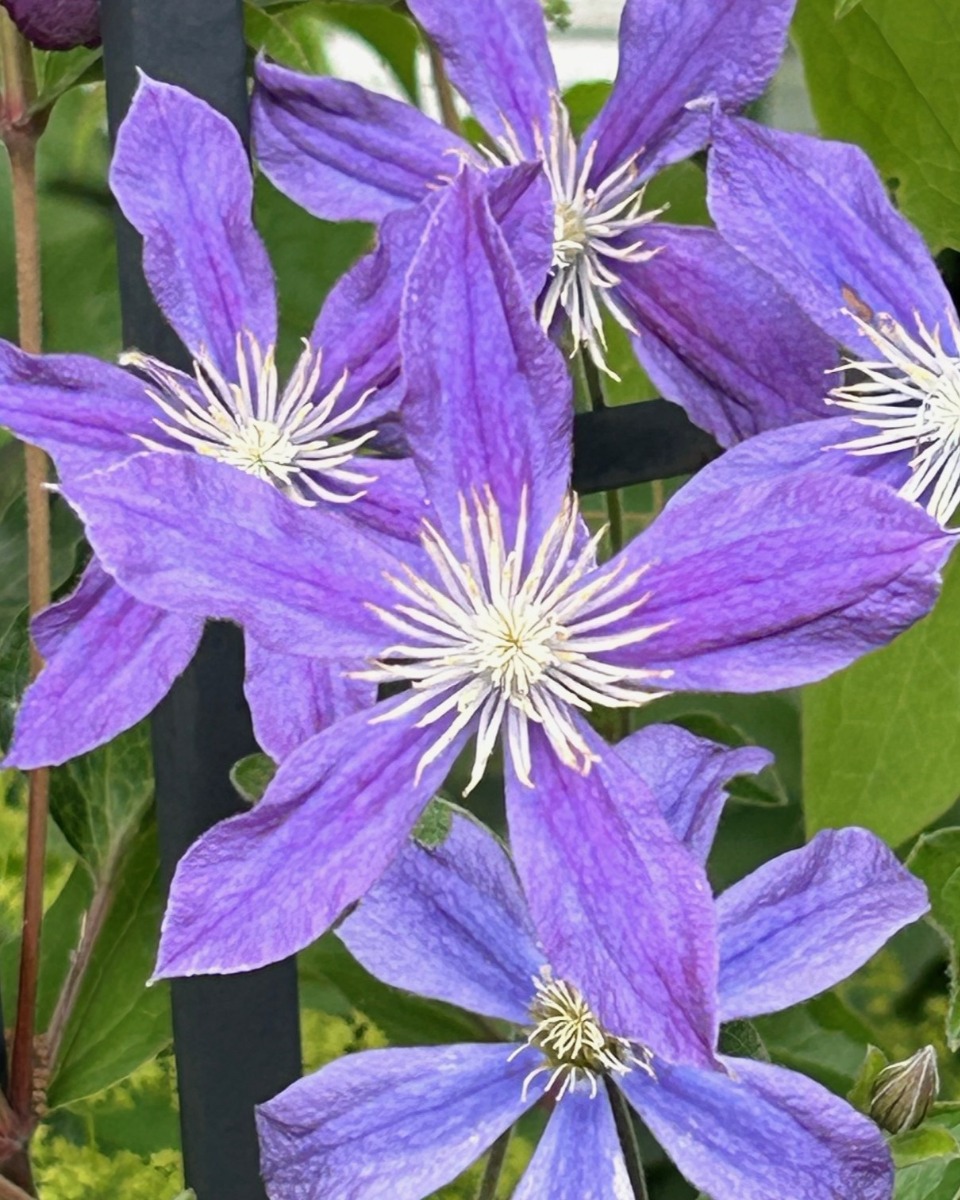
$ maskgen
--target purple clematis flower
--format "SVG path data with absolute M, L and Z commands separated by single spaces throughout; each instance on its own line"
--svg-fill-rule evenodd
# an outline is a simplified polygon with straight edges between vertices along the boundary
M 680 1060 L 702 1062 L 712 1053 L 713 1021 L 697 998 L 709 994 L 714 967 L 706 886 L 700 867 L 676 843 L 649 793 L 584 720 L 591 707 L 639 704 L 665 688 L 754 691 L 789 686 L 821 677 L 891 637 L 930 608 L 949 540 L 927 515 L 872 481 L 840 479 L 797 487 L 790 481 L 714 495 L 702 503 L 673 506 L 613 560 L 599 567 L 570 493 L 570 384 L 562 357 L 540 330 L 487 202 L 484 178 L 466 171 L 441 199 L 409 276 L 402 321 L 407 431 L 428 499 L 423 562 L 412 569 L 383 542 L 339 525 L 320 531 L 305 512 L 223 464 L 183 455 L 145 455 L 65 487 L 99 553 L 135 597 L 172 611 L 197 608 L 237 621 L 268 648 L 321 659 L 367 658 L 377 679 L 411 682 L 412 688 L 311 738 L 285 760 L 258 807 L 209 831 L 178 867 L 163 932 L 158 975 L 245 970 L 285 956 L 314 940 L 383 873 L 471 736 L 476 738 L 474 781 L 500 738 L 504 749 L 508 812 L 516 858 L 556 970 L 579 977 L 606 1020 L 635 1019 Z M 610 991 L 611 972 L 630 970 L 632 989 Z M 677 1001 L 671 971 L 688 978 L 690 989 Z M 602 937 L 585 946 L 578 929 L 603 929 Z M 626 813 L 645 828 L 642 840 L 626 829 Z
M 99 0 L 0 0 L 0 6 L 6 10 L 22 34 L 38 47 L 47 50 L 69 50 L 80 46 L 95 47 L 100 43 L 100 23 Z
M 577 146 L 557 84 L 540 0 L 411 0 L 410 9 L 443 53 L 451 77 L 491 135 L 495 149 L 488 156 L 413 108 L 338 79 L 310 77 L 260 61 L 252 114 L 259 164 L 276 185 L 309 211 L 329 219 L 384 220 L 431 197 L 454 177 L 460 160 L 489 168 L 492 162 L 541 163 L 551 192 L 542 199 L 554 232 L 538 307 L 544 328 L 570 326 L 575 344 L 583 344 L 600 367 L 605 365 L 604 311 L 633 334 L 637 355 L 666 398 L 729 411 L 731 426 L 749 409 L 770 428 L 779 413 L 819 404 L 823 371 L 837 362 L 834 347 L 767 276 L 734 251 L 714 230 L 667 225 L 643 208 L 643 186 L 660 168 L 687 156 L 707 143 L 712 103 L 735 110 L 762 93 L 781 56 L 795 0 L 626 0 L 620 31 L 620 68 L 610 99 Z
M 33 357 L 0 342 L 0 422 L 53 455 L 63 481 L 114 466 L 146 448 L 222 462 L 276 489 L 291 503 L 308 507 L 317 526 L 357 522 L 390 537 L 415 538 L 424 494 L 412 462 L 356 455 L 375 438 L 370 423 L 391 410 L 399 355 L 390 308 L 397 303 L 402 277 L 393 278 L 390 264 L 399 244 L 419 233 L 394 224 L 375 255 L 342 280 L 326 305 L 289 381 L 281 386 L 275 359 L 277 313 L 273 271 L 251 218 L 252 180 L 245 149 L 229 121 L 181 89 L 144 79 L 119 133 L 110 182 L 123 211 L 144 238 L 145 271 L 162 308 L 195 360 L 189 374 L 136 352 L 124 356 L 130 371 L 78 355 Z M 191 660 L 203 629 L 202 612 L 171 612 L 134 598 L 94 559 L 75 593 L 37 618 L 34 632 L 48 665 L 25 695 L 7 763 L 24 768 L 63 761 L 101 744 L 148 714 Z M 278 758 L 332 720 L 373 702 L 375 688 L 307 658 L 281 658 L 248 640 L 247 689 L 258 739 Z
M 890 1200 L 894 1180 L 889 1152 L 877 1127 L 827 1090 L 791 1070 L 715 1052 L 702 1064 L 677 1063 L 638 1026 L 604 1023 L 589 992 L 555 966 L 541 944 L 537 902 L 528 905 L 504 848 L 492 834 L 459 810 L 450 810 L 449 830 L 440 844 L 410 844 L 338 932 L 357 960 L 388 984 L 458 1005 L 516 1028 L 502 1043 L 368 1051 L 344 1057 L 290 1088 L 257 1110 L 263 1172 L 270 1200 L 373 1200 L 388 1191 L 399 1200 L 421 1200 L 456 1177 L 527 1110 L 546 1097 L 553 1112 L 513 1200 L 608 1200 L 632 1194 L 611 1108 L 611 1089 L 625 1096 L 692 1184 L 719 1200 L 836 1200 Z M 807 846 L 771 861 L 715 900 L 719 974 L 712 1006 L 721 1022 L 775 1012 L 831 987 L 869 959 L 896 931 L 928 911 L 926 892 L 879 839 L 861 828 L 821 833 Z M 709 851 L 729 776 L 762 766 L 764 751 L 727 751 L 670 726 L 651 726 L 617 747 L 659 795 L 672 829 L 699 858 Z M 682 996 L 687 981 L 676 978 L 673 994 Z
M 737 249 L 776 278 L 817 325 L 847 351 L 840 372 L 823 380 L 817 409 L 781 407 L 775 423 L 787 427 L 750 441 L 726 457 L 723 469 L 728 483 L 798 470 L 866 474 L 882 480 L 947 524 L 960 502 L 960 320 L 921 235 L 894 208 L 883 183 L 867 155 L 856 146 L 763 128 L 748 121 L 717 114 L 710 170 L 710 204 L 719 228 Z M 695 419 L 715 430 L 728 424 L 728 412 L 702 406 Z M 749 415 L 731 442 L 756 433 L 758 421 Z

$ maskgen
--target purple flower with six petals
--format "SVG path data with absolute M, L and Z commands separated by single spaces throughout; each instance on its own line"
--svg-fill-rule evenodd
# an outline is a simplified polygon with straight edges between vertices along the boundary
M 557 970 L 540 946 L 536 902 L 529 909 L 503 847 L 488 831 L 457 810 L 440 844 L 410 844 L 337 933 L 367 970 L 389 984 L 461 1006 L 519 1029 L 521 1042 L 378 1050 L 345 1056 L 258 1108 L 263 1170 L 270 1200 L 374 1200 L 388 1188 L 396 1200 L 420 1200 L 456 1177 L 525 1112 L 545 1096 L 553 1103 L 546 1129 L 513 1200 L 607 1200 L 632 1194 L 611 1108 L 610 1091 L 623 1093 L 689 1181 L 718 1200 L 834 1200 L 836 1196 L 889 1200 L 894 1180 L 889 1152 L 877 1127 L 819 1085 L 777 1065 L 716 1054 L 696 1065 L 673 1061 L 636 1026 L 604 1024 L 591 1004 L 591 993 Z M 927 911 L 926 892 L 879 839 L 862 829 L 822 832 L 807 846 L 771 861 L 714 901 L 720 977 L 711 1004 L 719 1022 L 780 1011 L 836 984 L 873 955 L 891 935 Z M 673 831 L 701 859 L 708 852 L 724 797 L 722 783 L 732 775 L 762 766 L 764 751 L 727 751 L 670 726 L 651 726 L 622 742 L 618 750 L 658 794 Z M 687 982 L 677 977 L 673 994 L 682 995 Z
M 99 553 L 134 596 L 173 611 L 196 608 L 243 624 L 256 640 L 287 654 L 372 660 L 378 674 L 412 682 L 412 690 L 335 724 L 289 755 L 256 809 L 216 826 L 179 863 L 164 926 L 159 975 L 245 970 L 284 957 L 315 939 L 382 874 L 472 735 L 480 769 L 503 732 L 508 812 L 515 855 L 554 967 L 587 989 L 603 1021 L 640 1028 L 676 1061 L 705 1062 L 712 1053 L 713 1024 L 700 999 L 709 994 L 715 964 L 709 944 L 708 894 L 700 866 L 676 843 L 647 789 L 584 719 L 593 706 L 638 703 L 664 688 L 761 691 L 818 679 L 893 636 L 931 606 L 948 540 L 925 514 L 868 480 L 836 480 L 796 489 L 790 482 L 717 494 L 695 504 L 671 504 L 650 529 L 607 564 L 597 565 L 570 496 L 570 382 L 562 358 L 540 330 L 487 202 L 485 177 L 467 172 L 442 197 L 408 279 L 402 334 L 408 390 L 403 419 L 428 500 L 424 558 L 415 568 L 355 526 L 317 530 L 306 512 L 236 471 L 191 455 L 145 455 L 66 487 Z M 633 986 L 611 991 L 611 974 L 626 968 Z M 575 931 L 586 927 L 604 931 L 588 948 Z M 678 1001 L 669 980 L 681 975 L 690 985 Z

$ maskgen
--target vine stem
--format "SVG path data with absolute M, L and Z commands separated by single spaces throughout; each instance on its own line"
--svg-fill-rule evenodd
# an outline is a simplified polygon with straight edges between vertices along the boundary
M 435 87 L 437 92 L 444 126 L 456 135 L 462 135 L 463 131 L 462 124 L 456 106 L 454 91 L 448 76 L 441 52 L 432 38 L 425 34 L 425 38 Z
M 623 1155 L 626 1163 L 628 1176 L 635 1200 L 650 1200 L 633 1122 L 629 1106 L 624 1096 L 616 1086 L 608 1080 L 606 1086 Z
M 477 1196 L 477 1200 L 495 1200 L 496 1195 L 510 1142 L 513 1129 L 509 1129 L 494 1143 L 489 1152 L 484 1173 Z
M 31 1194 L 21 1188 L 10 1180 L 0 1176 L 0 1200 L 33 1200 Z
M 30 47 L 5 15 L 0 27 L 0 62 L 2 66 L 2 100 L 0 104 L 0 130 L 10 158 L 20 346 L 29 353 L 39 353 L 42 345 L 42 320 L 39 223 L 36 177 L 37 144 L 45 122 L 30 111 L 37 95 Z M 49 808 L 49 771 L 39 770 L 30 773 L 22 941 L 16 1022 L 11 1053 L 9 1100 L 14 1111 L 28 1131 L 33 1110 L 35 1014 L 39 969 L 47 825 Z M 50 604 L 50 528 L 49 501 L 45 487 L 49 472 L 47 456 L 36 447 L 25 447 L 27 520 L 28 602 L 31 617 Z M 39 672 L 43 661 L 35 644 L 31 644 L 31 678 Z

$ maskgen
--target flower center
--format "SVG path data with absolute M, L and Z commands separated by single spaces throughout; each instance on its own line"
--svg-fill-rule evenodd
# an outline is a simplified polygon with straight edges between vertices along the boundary
M 636 234 L 665 210 L 642 211 L 645 185 L 637 183 L 637 153 L 597 184 L 590 183 L 597 146 L 594 142 L 581 158 L 571 127 L 569 113 L 559 96 L 553 98 L 549 137 L 537 132 L 537 149 L 551 187 L 554 205 L 554 242 L 551 278 L 539 305 L 542 328 L 549 329 L 559 308 L 567 314 L 575 347 L 584 346 L 598 368 L 617 379 L 606 363 L 607 344 L 601 305 L 630 333 L 638 332 L 614 293 L 621 282 L 616 263 L 642 263 L 655 255 Z M 526 161 L 515 133 L 510 130 L 498 143 L 503 160 L 511 164 Z
M 548 1089 L 558 1101 L 569 1091 L 573 1091 L 580 1078 L 589 1084 L 592 1098 L 597 1096 L 600 1078 L 609 1075 L 626 1075 L 637 1066 L 654 1077 L 651 1052 L 605 1030 L 577 988 L 563 981 L 554 980 L 546 970 L 543 975 L 534 979 L 535 996 L 530 1009 L 533 1026 L 525 1042 L 510 1055 L 510 1061 L 529 1047 L 541 1051 L 546 1061 L 528 1074 L 523 1083 L 523 1095 L 525 1099 L 532 1081 L 541 1074 L 550 1073 Z M 559 1083 L 559 1089 L 554 1093 L 553 1089 Z
M 836 447 L 859 455 L 910 452 L 911 477 L 899 490 L 906 499 L 919 502 L 942 524 L 946 524 L 960 504 L 960 359 L 944 347 L 939 327 L 931 331 L 915 313 L 918 333 L 915 337 L 885 313 L 869 323 L 854 311 L 847 312 L 880 353 L 876 360 L 846 362 L 840 370 L 858 370 L 860 380 L 833 389 L 827 401 L 855 411 L 857 423 L 876 429 L 876 433 Z M 955 345 L 960 345 L 960 328 L 952 315 L 949 321 Z
M 236 379 L 227 379 L 208 355 L 201 353 L 194 362 L 193 378 L 151 357 L 134 352 L 122 356 L 121 362 L 144 373 L 155 386 L 146 390 L 163 414 L 155 423 L 173 438 L 205 456 L 212 457 L 271 484 L 301 504 L 312 504 L 320 500 L 346 504 L 366 493 L 355 489 L 376 481 L 349 464 L 363 444 L 376 435 L 374 431 L 343 440 L 339 433 L 359 412 L 369 393 L 341 412 L 334 412 L 348 379 L 345 373 L 323 397 L 315 398 L 321 371 L 321 355 L 307 344 L 285 389 L 281 395 L 273 347 L 263 350 L 251 334 L 237 336 Z M 156 450 L 168 448 L 142 438 L 138 439 Z
M 360 676 L 381 682 L 403 680 L 413 684 L 411 698 L 377 721 L 423 710 L 417 726 L 424 727 L 454 715 L 418 764 L 418 776 L 476 717 L 477 739 L 475 762 L 465 794 L 479 783 L 501 727 L 505 727 L 507 749 L 518 778 L 530 787 L 529 722 L 540 725 L 562 762 L 586 774 L 595 758 L 573 719 L 577 709 L 589 712 L 594 704 L 610 707 L 634 706 L 652 698 L 650 682 L 670 672 L 626 667 L 604 660 L 607 654 L 644 641 L 665 626 L 642 627 L 631 618 L 649 597 L 636 598 L 636 585 L 648 567 L 627 571 L 625 562 L 598 570 L 595 550 L 603 532 L 587 540 L 575 498 L 570 497 L 538 546 L 527 546 L 527 495 L 523 491 L 513 547 L 507 548 L 500 509 L 489 490 L 484 497 L 461 498 L 460 515 L 463 555 L 459 557 L 436 529 L 426 522 L 422 542 L 436 573 L 433 583 L 406 569 L 405 578 L 390 580 L 404 601 L 391 610 L 374 607 L 385 623 L 402 634 L 406 641 L 386 650 L 378 663 Z

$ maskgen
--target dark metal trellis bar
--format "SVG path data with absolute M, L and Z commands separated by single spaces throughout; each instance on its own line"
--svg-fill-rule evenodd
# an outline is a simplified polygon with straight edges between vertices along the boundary
M 178 980 L 173 984 L 173 1012 L 186 1180 L 201 1200 L 264 1200 L 253 1118 L 253 1106 L 277 1093 L 299 1076 L 301 1066 L 296 974 L 293 960 L 248 975 Z M 206 828 L 237 811 L 240 805 L 227 776 L 232 763 L 255 748 L 242 688 L 242 641 L 238 629 L 211 625 L 194 662 L 153 716 L 153 729 L 161 858 L 167 883 L 181 854 Z M 136 86 L 138 68 L 155 78 L 184 86 L 226 114 L 245 137 L 249 127 L 241 0 L 101 0 L 110 125 L 114 135 Z M 120 220 L 118 239 L 124 341 L 176 365 L 184 365 L 185 352 L 160 315 L 142 276 L 139 237 Z

